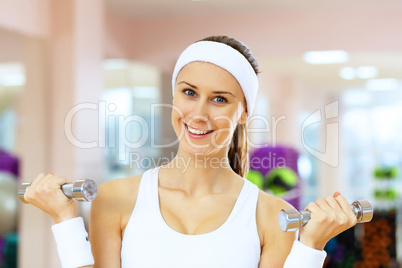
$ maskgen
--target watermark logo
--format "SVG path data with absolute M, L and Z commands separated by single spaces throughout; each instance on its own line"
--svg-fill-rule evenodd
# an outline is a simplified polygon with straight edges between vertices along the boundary
M 81 149 L 102 148 L 115 148 L 118 152 L 118 160 L 139 163 L 139 154 L 129 154 L 144 147 L 155 149 L 161 149 L 174 146 L 183 139 L 197 150 L 211 146 L 218 149 L 229 146 L 231 134 L 235 131 L 237 123 L 233 120 L 239 116 L 230 117 L 225 115 L 220 115 L 210 120 L 204 116 L 195 116 L 186 120 L 189 125 L 198 120 L 205 122 L 207 130 L 212 128 L 211 122 L 217 125 L 220 120 L 221 127 L 211 137 L 210 144 L 195 143 L 185 133 L 185 128 L 181 128 L 175 141 L 164 144 L 160 138 L 162 134 L 158 133 L 157 125 L 161 123 L 155 119 L 159 117 L 158 109 L 166 108 L 178 114 L 178 118 L 184 118 L 183 112 L 176 106 L 169 104 L 150 104 L 150 114 L 144 117 L 138 114 L 122 115 L 114 113 L 117 108 L 115 104 L 101 101 L 97 103 L 80 103 L 71 108 L 66 115 L 64 127 L 67 140 L 73 145 Z M 323 110 L 318 110 L 307 117 L 301 127 L 301 143 L 305 150 L 318 160 L 336 168 L 339 163 L 339 123 L 334 121 L 339 115 L 339 102 L 335 101 L 325 106 Z M 280 122 L 287 119 L 286 115 L 266 117 L 261 115 L 251 115 L 246 122 L 248 135 L 247 142 L 252 149 L 261 146 L 250 139 L 251 134 L 270 135 L 271 140 L 267 143 L 271 146 L 277 146 L 277 129 Z M 98 128 L 97 137 L 93 137 L 93 141 L 82 141 L 77 138 L 73 130 L 73 118 L 85 112 L 97 112 Z M 308 145 L 305 139 L 305 130 L 310 126 L 317 123 L 325 123 L 325 144 L 325 151 L 319 151 Z M 216 137 L 221 133 L 227 139 L 218 141 Z M 141 166 L 147 166 L 145 162 L 151 159 L 145 159 Z M 242 112 L 238 109 L 237 113 Z
M 136 152 L 129 153 L 129 169 L 146 170 L 153 167 L 165 165 L 169 163 L 184 172 L 192 165 L 193 168 L 225 168 L 230 165 L 228 158 L 224 158 L 212 156 L 205 156 L 204 154 L 196 153 L 194 155 L 194 159 L 182 157 L 171 153 L 170 157 L 166 156 L 158 157 L 153 157 Z M 257 170 L 265 170 L 275 168 L 286 168 L 286 158 L 279 156 L 275 153 L 270 152 L 263 157 L 255 157 L 250 160 L 250 168 Z M 236 154 L 232 160 L 234 165 L 246 161 L 248 157 L 247 155 L 241 157 L 240 155 Z M 173 158 L 175 161 L 171 162 Z
M 322 123 L 323 120 L 321 108 L 312 114 L 303 122 L 301 134 L 302 138 L 302 144 L 306 151 L 319 160 L 333 167 L 337 167 L 339 163 L 339 123 L 337 122 L 326 123 L 325 126 L 326 133 L 325 138 L 325 148 L 323 152 L 321 152 L 312 148 L 306 143 L 305 138 L 305 129 L 313 124 L 318 123 Z M 335 118 L 338 118 L 339 114 L 339 101 L 334 101 L 324 107 L 325 121 Z

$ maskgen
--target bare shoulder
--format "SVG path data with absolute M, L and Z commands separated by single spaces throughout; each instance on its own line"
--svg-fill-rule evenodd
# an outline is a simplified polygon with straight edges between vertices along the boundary
M 122 178 L 111 180 L 101 184 L 98 188 L 98 196 L 118 198 L 121 198 L 123 193 L 127 193 L 139 188 L 139 184 L 143 174 L 138 174 L 138 175 Z
M 102 184 L 98 188 L 98 194 L 96 198 L 93 203 L 95 206 L 101 203 L 103 208 L 105 204 L 106 206 L 115 211 L 119 211 L 121 213 L 125 213 L 125 210 L 129 208 L 134 206 L 137 196 L 142 174 L 137 175 L 108 181 Z
M 261 190 L 259 192 L 258 202 L 262 204 L 263 205 L 270 207 L 268 208 L 277 207 L 281 209 L 284 207 L 282 206 L 287 206 L 287 208 L 292 207 L 290 204 L 283 199 L 272 195 Z
M 278 215 L 281 209 L 291 208 L 292 207 L 289 203 L 282 199 L 269 194 L 264 192 L 260 190 L 259 193 L 257 205 L 257 225 L 260 238 L 262 246 L 270 241 L 275 240 L 279 238 L 292 237 L 287 239 L 294 240 L 294 234 L 285 233 L 280 229 L 278 219 Z

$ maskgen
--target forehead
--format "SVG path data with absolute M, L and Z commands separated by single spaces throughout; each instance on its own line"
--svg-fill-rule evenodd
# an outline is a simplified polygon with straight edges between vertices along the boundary
M 176 84 L 180 83 L 181 81 L 185 81 L 190 83 L 193 82 L 195 86 L 200 87 L 202 86 L 210 88 L 217 88 L 229 90 L 236 94 L 243 95 L 242 89 L 240 85 L 234 76 L 226 70 L 214 64 L 207 62 L 203 62 L 195 61 L 197 62 L 192 62 L 184 66 L 180 71 L 177 77 Z

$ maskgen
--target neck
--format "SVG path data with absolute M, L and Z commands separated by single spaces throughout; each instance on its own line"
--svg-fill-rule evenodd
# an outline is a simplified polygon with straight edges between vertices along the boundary
M 164 167 L 176 172 L 177 176 L 172 177 L 172 183 L 186 192 L 193 195 L 201 195 L 221 190 L 223 185 L 227 185 L 227 182 L 237 175 L 230 166 L 227 152 L 219 152 L 218 154 L 208 155 L 199 153 L 193 154 L 187 154 L 179 149 L 178 153 L 172 161 Z

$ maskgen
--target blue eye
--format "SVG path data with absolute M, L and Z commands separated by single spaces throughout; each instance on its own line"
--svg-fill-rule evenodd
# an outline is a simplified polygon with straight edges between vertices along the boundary
M 192 97 L 196 95 L 194 91 L 195 90 L 187 89 L 186 89 L 182 91 L 184 92 L 184 93 L 189 96 Z
M 228 100 L 224 97 L 222 96 L 218 96 L 214 98 L 216 101 L 216 102 L 221 103 L 226 103 L 227 101 Z

